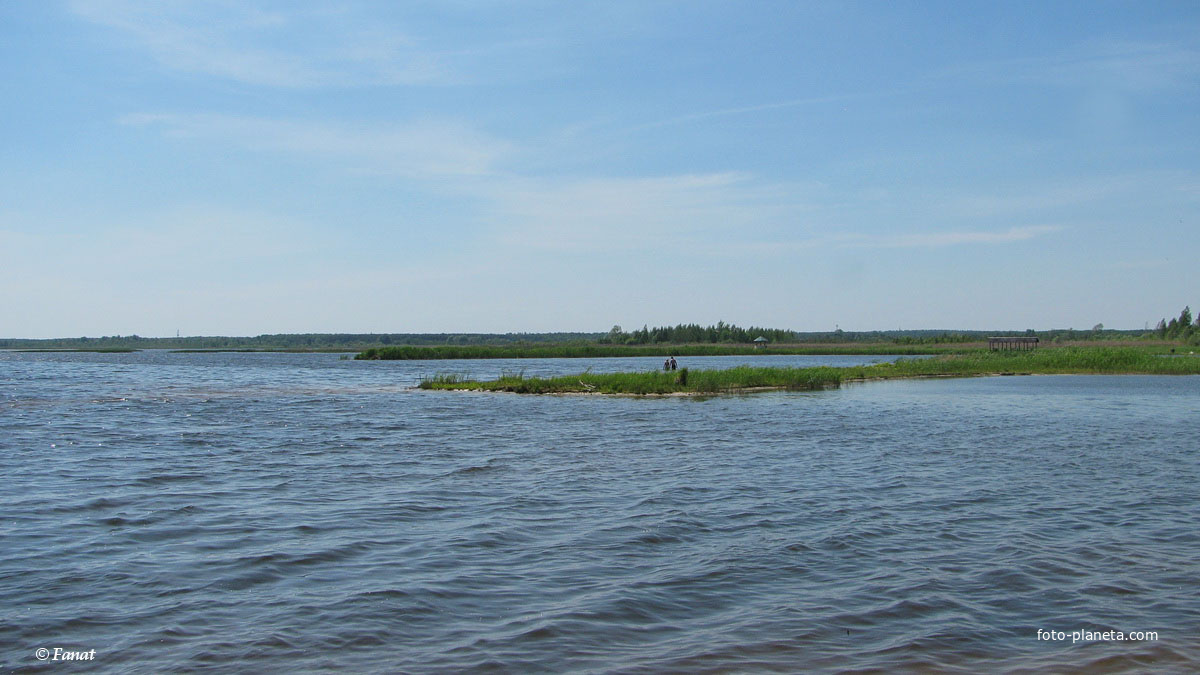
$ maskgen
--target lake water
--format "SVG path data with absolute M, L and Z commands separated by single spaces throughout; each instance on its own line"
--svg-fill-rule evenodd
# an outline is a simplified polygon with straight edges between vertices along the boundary
M 421 376 L 450 371 L 484 377 L 524 370 L 527 375 L 661 368 L 661 359 L 428 362 L 356 362 L 319 354 L 0 354 L 0 663 L 5 670 L 166 671 L 537 672 L 994 671 L 1195 672 L 1200 666 L 1200 377 L 1050 376 L 875 382 L 826 391 L 690 399 L 421 392 L 410 388 Z M 680 366 L 857 364 L 880 357 L 687 357 Z M 37 660 L 39 648 L 95 652 L 92 662 L 68 664 Z M 1074 631 L 1157 633 L 1124 641 Z

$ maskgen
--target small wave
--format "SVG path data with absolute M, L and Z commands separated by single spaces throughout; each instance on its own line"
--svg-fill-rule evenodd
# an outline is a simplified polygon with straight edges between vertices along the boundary
M 85 502 L 81 502 L 59 505 L 52 508 L 52 512 L 64 514 L 110 509 L 117 509 L 130 505 L 133 499 L 120 499 L 105 497 L 98 497 Z
M 158 521 L 157 519 L 147 518 L 128 519 L 121 516 L 111 516 L 113 517 L 104 518 L 99 521 L 101 524 L 113 527 L 135 527 L 148 525 Z
M 157 474 L 145 477 L 139 478 L 132 482 L 132 485 L 143 486 L 155 486 L 172 483 L 206 479 L 207 475 L 195 473 L 185 473 L 181 474 Z
M 443 474 L 444 477 L 457 476 L 467 476 L 495 470 L 500 468 L 500 464 L 489 461 L 487 463 L 457 468 Z
M 397 520 L 401 521 L 422 519 L 430 515 L 440 513 L 449 510 L 448 506 L 437 504 L 401 504 L 388 507 L 384 512 L 385 517 L 391 520 Z

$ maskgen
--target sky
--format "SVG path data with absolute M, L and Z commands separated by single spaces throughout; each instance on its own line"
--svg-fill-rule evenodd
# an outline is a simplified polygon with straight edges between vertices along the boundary
M 588 332 L 716 321 L 798 330 L 1142 328 L 1200 301 L 1196 259 L 1200 244 L 1200 4 L 1195 2 L 629 1 L 171 2 L 6 0 L 0 11 L 0 337 L 235 335 L 316 332 Z

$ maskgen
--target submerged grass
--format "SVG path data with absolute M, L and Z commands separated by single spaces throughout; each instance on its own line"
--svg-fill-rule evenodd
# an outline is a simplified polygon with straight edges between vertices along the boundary
M 425 389 L 499 391 L 522 393 L 586 393 L 646 395 L 731 393 L 759 389 L 809 390 L 838 387 L 842 382 L 879 379 L 1035 374 L 1200 374 L 1200 358 L 1193 356 L 1169 357 L 1134 348 L 1071 347 L 1023 352 L 983 352 L 949 355 L 926 359 L 904 359 L 891 363 L 850 367 L 778 368 L 757 368 L 744 366 L 723 370 L 691 370 L 596 374 L 591 372 L 552 378 L 527 378 L 520 374 L 505 374 L 496 380 L 477 381 L 457 376 L 440 375 L 422 381 L 419 386 Z
M 674 372 L 657 371 L 624 373 L 583 373 L 575 375 L 550 378 L 530 378 L 509 374 L 492 381 L 473 381 L 455 377 L 437 376 L 421 381 L 420 387 L 426 389 L 459 389 L 524 393 L 586 393 L 656 395 L 679 393 L 720 393 L 760 388 L 813 389 L 835 386 L 843 379 L 838 368 L 762 368 L 738 367 L 725 370 L 682 370 Z

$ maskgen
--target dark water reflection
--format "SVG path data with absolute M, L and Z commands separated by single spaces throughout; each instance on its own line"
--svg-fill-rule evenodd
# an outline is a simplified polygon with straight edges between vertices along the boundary
M 142 353 L 130 354 L 0 354 L 0 468 L 8 479 L 0 500 L 0 651 L 8 668 L 37 668 L 36 647 L 98 650 L 89 670 L 148 672 L 206 668 L 229 670 L 727 672 L 861 669 L 981 672 L 994 670 L 1193 671 L 1200 661 L 1197 421 L 1200 410 L 1200 377 L 1041 377 L 871 383 L 830 391 L 687 400 L 429 393 L 408 389 L 423 375 L 441 372 L 553 374 L 660 367 L 662 359 L 359 363 L 328 355 Z M 1077 630 L 1156 631 L 1157 641 L 1070 641 Z M 749 357 L 687 358 L 690 367 L 746 363 Z M 768 357 L 846 365 L 836 357 Z M 1066 632 L 1065 641 L 1038 640 L 1038 630 Z

